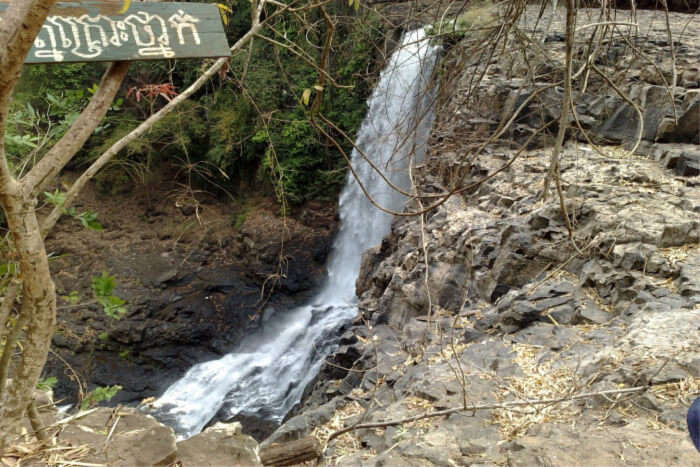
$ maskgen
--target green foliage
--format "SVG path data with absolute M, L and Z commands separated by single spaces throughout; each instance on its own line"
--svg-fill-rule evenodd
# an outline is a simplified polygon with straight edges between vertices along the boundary
M 22 77 L 14 93 L 10 108 L 8 125 L 4 140 L 8 157 L 11 165 L 16 172 L 20 172 L 33 164 L 41 156 L 43 151 L 53 145 L 65 132 L 77 117 L 90 97 L 89 89 L 95 87 L 104 65 L 94 64 L 63 64 L 59 66 L 49 65 L 37 65 L 25 67 Z
M 93 277 L 92 281 L 92 285 L 93 291 L 96 296 L 107 296 L 111 295 L 116 285 L 116 281 L 114 277 L 109 275 L 104 271 L 101 276 Z
M 322 91 L 321 112 L 352 138 L 359 127 L 366 110 L 366 100 L 371 90 L 374 73 L 380 65 L 375 60 L 381 33 L 379 18 L 370 15 L 361 19 L 353 19 L 353 10 L 360 2 L 349 5 L 338 3 L 326 7 L 338 17 L 328 71 L 343 88 L 326 83 L 323 89 L 318 85 L 319 75 L 317 70 L 289 50 L 277 47 L 262 39 L 255 40 L 251 48 L 233 57 L 229 67 L 234 78 L 216 82 L 176 109 L 146 134 L 129 144 L 118 160 L 96 177 L 97 185 L 104 194 L 119 194 L 134 181 L 146 182 L 154 167 L 164 163 L 179 165 L 181 174 L 192 173 L 181 166 L 211 168 L 215 178 L 195 172 L 194 182 L 214 183 L 230 192 L 244 194 L 252 189 L 277 193 L 281 202 L 301 203 L 309 199 L 333 199 L 344 182 L 345 162 L 334 146 L 309 123 L 309 106 L 304 105 L 302 97 L 307 89 L 309 103 Z M 180 92 L 193 82 L 210 62 L 181 60 L 174 62 L 137 62 L 131 66 L 127 88 L 142 87 L 147 84 L 169 83 Z M 132 97 L 119 104 L 121 110 L 108 118 L 109 127 L 91 138 L 84 153 L 86 160 L 93 160 L 131 130 L 140 120 L 164 103 L 135 102 Z M 305 19 L 320 26 L 310 29 L 296 17 L 279 17 L 272 22 L 275 30 L 298 45 L 315 61 L 319 60 L 325 34 L 323 19 L 318 11 Z M 250 2 L 217 1 L 227 17 L 226 31 L 231 44 L 250 28 Z M 348 153 L 352 144 L 334 133 Z M 264 33 L 279 40 L 275 33 L 269 30 Z
M 172 163 L 181 175 L 192 175 L 195 183 L 210 184 L 203 188 L 244 194 L 251 189 L 276 193 L 281 202 L 301 203 L 314 198 L 334 199 L 344 182 L 345 162 L 335 147 L 309 123 L 309 104 L 322 92 L 320 111 L 352 138 L 363 119 L 374 73 L 382 65 L 375 60 L 382 38 L 379 18 L 371 14 L 354 19 L 359 0 L 329 4 L 325 7 L 335 18 L 335 33 L 327 70 L 342 87 L 336 87 L 327 81 L 321 89 L 318 70 L 288 49 L 277 47 L 258 37 L 249 48 L 232 58 L 226 79 L 214 81 L 159 122 L 148 132 L 129 144 L 112 163 L 94 177 L 102 194 L 127 193 L 134 182 L 148 183 L 154 167 Z M 15 171 L 25 170 L 63 133 L 94 92 L 104 66 L 97 64 L 28 66 L 12 105 L 13 120 L 5 140 Z M 134 93 L 117 99 L 72 165 L 82 167 L 98 157 L 153 112 L 166 103 L 163 99 L 135 99 Z M 146 89 L 151 85 L 166 85 L 180 93 L 195 81 L 212 60 L 178 60 L 171 61 L 133 62 L 124 89 Z M 303 16 L 283 15 L 272 20 L 272 28 L 263 32 L 276 40 L 293 42 L 313 61 L 319 61 L 325 34 L 325 24 L 319 11 L 312 10 Z M 231 0 L 208 0 L 218 5 L 226 19 L 225 27 L 229 43 L 235 42 L 250 29 L 251 2 Z M 91 215 L 71 213 L 74 217 L 89 228 L 100 228 Z M 347 152 L 352 143 L 333 133 Z M 209 167 L 212 173 L 191 172 L 191 167 Z
M 52 389 L 57 383 L 57 378 L 52 376 L 40 380 L 37 384 L 37 389 L 46 392 Z
M 85 211 L 79 214 L 75 217 L 80 221 L 82 225 L 86 228 L 99 231 L 103 230 L 102 226 L 97 220 L 97 214 L 89 211 Z
M 98 214 L 90 211 L 85 211 L 78 214 L 73 206 L 67 209 L 63 209 L 63 214 L 75 218 L 86 228 L 99 231 L 103 230 L 103 228 L 97 220 Z M 44 192 L 44 195 L 48 203 L 54 206 L 61 206 L 65 202 L 66 194 L 57 189 L 53 192 Z
M 80 404 L 80 409 L 85 410 L 98 404 L 101 402 L 110 400 L 123 388 L 118 385 L 111 386 L 98 387 L 88 393 L 83 399 Z
M 333 199 L 343 185 L 345 162 L 339 153 L 310 123 L 308 106 L 318 92 L 323 92 L 320 111 L 346 133 L 353 136 L 359 127 L 366 110 L 366 99 L 371 90 L 371 82 L 364 73 L 377 67 L 374 60 L 374 41 L 378 40 L 381 30 L 377 19 L 370 16 L 363 21 L 342 21 L 338 23 L 328 70 L 344 88 L 326 85 L 323 89 L 317 84 L 319 72 L 288 50 L 276 48 L 263 40 L 255 41 L 250 54 L 241 54 L 233 58 L 231 67 L 236 70 L 245 69 L 247 74 L 234 86 L 222 88 L 213 97 L 214 102 L 211 114 L 219 122 L 210 142 L 207 159 L 232 174 L 246 165 L 258 166 L 258 179 L 274 187 L 276 193 L 291 203 L 301 203 L 309 199 Z M 325 31 L 321 27 L 309 33 L 302 24 L 288 18 L 274 24 L 280 34 L 302 46 L 312 58 L 319 60 L 320 50 L 309 45 L 307 39 L 322 43 Z M 351 151 L 351 142 L 342 140 L 341 135 L 332 135 L 338 138 L 346 151 Z
M 111 318 L 119 320 L 127 311 L 124 300 L 114 295 L 113 292 L 116 285 L 116 281 L 114 277 L 109 275 L 104 271 L 101 276 L 92 277 L 92 287 L 94 295 L 97 301 L 103 308 L 105 314 Z
M 17 267 L 16 263 L 0 263 L 0 277 L 11 276 L 15 275 L 17 272 Z
M 52 204 L 54 206 L 60 206 L 65 202 L 66 194 L 57 189 L 53 192 L 44 192 L 44 195 L 48 203 Z
M 184 102 L 154 126 L 152 130 L 133 141 L 123 150 L 120 158 L 98 174 L 95 178 L 98 187 L 102 193 L 113 195 L 127 193 L 134 182 L 145 183 L 149 181 L 155 167 L 167 161 L 187 160 L 191 154 L 200 154 L 207 151 L 210 128 L 204 116 L 206 109 L 193 99 Z M 94 160 L 137 126 L 139 119 L 135 110 L 123 110 L 120 115 L 111 120 L 113 127 L 108 131 L 92 137 L 84 152 L 89 161 Z

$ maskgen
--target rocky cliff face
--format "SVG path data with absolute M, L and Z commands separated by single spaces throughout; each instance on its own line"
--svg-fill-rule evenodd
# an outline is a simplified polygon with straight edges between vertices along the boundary
M 250 199 L 244 209 L 202 193 L 196 198 L 176 199 L 172 193 L 177 187 L 164 181 L 156 186 L 137 187 L 128 197 L 101 197 L 91 186 L 84 194 L 76 208 L 99 212 L 104 231 L 88 231 L 70 219 L 63 219 L 47 242 L 55 258 L 51 263 L 59 296 L 58 325 L 45 375 L 59 378 L 55 390 L 57 398 L 68 404 L 96 386 L 123 386 L 111 403 L 136 403 L 142 399 L 160 394 L 195 363 L 225 355 L 250 329 L 260 326 L 265 315 L 290 308 L 304 300 L 325 274 L 324 266 L 336 225 L 335 210 L 331 203 L 315 203 L 299 208 L 294 217 L 282 218 L 273 200 Z M 119 321 L 108 317 L 92 299 L 91 278 L 103 272 L 114 276 L 117 284 L 114 294 L 127 301 L 128 311 Z M 79 299 L 77 305 L 68 300 L 72 293 Z
M 533 130 L 559 118 L 562 93 L 553 87 L 525 107 L 505 142 L 490 145 L 480 157 L 466 160 L 471 142 L 492 131 L 538 88 L 520 77 L 529 73 L 513 53 L 495 57 L 477 91 L 467 92 L 477 64 L 466 66 L 443 87 L 429 158 L 418 173 L 422 192 L 446 192 L 456 179 L 474 188 L 454 196 L 422 218 L 398 218 L 388 239 L 365 254 L 357 288 L 363 317 L 341 340 L 341 347 L 310 398 L 312 408 L 289 420 L 270 440 L 290 439 L 312 430 L 320 437 L 351 424 L 397 420 L 433 411 L 455 409 L 452 414 L 356 431 L 331 441 L 326 452 L 329 464 L 356 465 L 700 465 L 700 461 L 685 432 L 684 413 L 700 387 L 700 160 L 698 113 L 698 45 L 693 42 L 700 29 L 688 15 L 671 15 L 679 87 L 671 93 L 663 86 L 668 50 L 662 18 L 655 12 L 637 12 L 641 30 L 650 32 L 638 41 L 647 59 L 633 59 L 629 47 L 612 40 L 598 65 L 612 74 L 619 66 L 627 72 L 617 79 L 645 117 L 640 132 L 636 109 L 592 77 L 586 92 L 577 95 L 577 117 L 590 138 L 569 138 L 560 161 L 565 205 L 575 232 L 571 241 L 557 194 L 541 201 L 542 182 L 549 166 L 551 135 L 537 139 L 517 157 L 510 143 L 524 142 Z M 551 61 L 562 57 L 561 17 L 557 19 L 545 44 Z M 446 67 L 457 68 L 461 43 L 443 58 Z M 537 400 L 550 402 L 503 409 L 503 404 Z M 494 406 L 500 409 L 459 411 L 460 406 Z M 593 21 L 592 12 L 582 11 L 578 25 Z M 642 142 L 634 155 L 628 152 L 640 134 Z M 501 173 L 481 184 L 475 183 L 500 169 Z M 558 69 L 543 59 L 538 66 Z M 581 398 L 552 403 L 581 393 Z

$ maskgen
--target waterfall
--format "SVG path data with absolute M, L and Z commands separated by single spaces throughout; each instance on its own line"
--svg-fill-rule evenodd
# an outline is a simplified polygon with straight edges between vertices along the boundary
M 262 328 L 247 336 L 233 352 L 219 359 L 195 365 L 154 403 L 154 415 L 174 428 L 180 439 L 185 439 L 199 432 L 221 409 L 230 417 L 241 415 L 254 416 L 279 423 L 300 400 L 306 387 L 316 376 L 323 361 L 333 350 L 339 329 L 356 316 L 355 282 L 359 272 L 362 253 L 382 240 L 390 231 L 392 216 L 372 206 L 356 180 L 349 172 L 346 186 L 340 195 L 339 208 L 341 222 L 328 265 L 328 277 L 318 293 L 309 304 L 274 316 L 264 322 Z M 433 118 L 432 111 L 433 91 L 429 81 L 436 59 L 436 48 L 429 44 L 422 29 L 405 33 L 400 46 L 392 55 L 370 99 L 368 112 L 358 133 L 356 145 L 396 185 L 408 190 L 409 183 L 407 168 L 410 161 L 422 159 Z M 358 151 L 354 149 L 351 159 L 358 178 L 374 200 L 382 207 L 400 210 L 406 198 L 389 187 Z

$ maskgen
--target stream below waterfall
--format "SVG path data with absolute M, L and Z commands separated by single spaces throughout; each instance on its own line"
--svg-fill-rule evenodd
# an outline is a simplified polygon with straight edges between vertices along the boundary
M 422 159 L 433 118 L 432 111 L 433 91 L 430 81 L 438 50 L 426 39 L 423 28 L 405 34 L 400 45 L 393 53 L 368 103 L 369 109 L 357 136 L 357 149 L 352 152 L 352 164 L 357 178 L 350 173 L 339 200 L 340 226 L 328 264 L 328 278 L 308 305 L 266 316 L 262 328 L 245 337 L 235 350 L 222 358 L 195 365 L 154 403 L 152 414 L 173 427 L 180 440 L 200 432 L 218 412 L 228 419 L 239 415 L 259 418 L 279 423 L 300 400 L 307 386 L 315 380 L 324 359 L 334 350 L 340 328 L 357 315 L 355 284 L 359 271 L 362 253 L 382 240 L 390 231 L 392 217 L 371 204 L 363 190 L 378 204 L 392 210 L 400 210 L 406 198 L 390 187 L 364 156 L 395 185 L 405 190 L 409 190 L 408 166 L 414 161 Z

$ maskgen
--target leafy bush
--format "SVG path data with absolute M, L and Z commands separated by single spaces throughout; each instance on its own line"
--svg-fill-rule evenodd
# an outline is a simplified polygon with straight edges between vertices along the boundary
M 50 147 L 65 133 L 90 98 L 90 90 L 94 90 L 104 66 L 99 64 L 62 64 L 60 65 L 32 65 L 24 68 L 22 77 L 14 93 L 11 103 L 9 123 L 5 137 L 6 150 L 12 165 L 17 173 L 27 169 L 41 155 L 41 151 Z
M 229 77 L 213 82 L 161 121 L 149 132 L 130 144 L 95 180 L 103 193 L 115 194 L 127 191 L 134 181 L 147 183 L 154 167 L 171 163 L 175 168 L 205 166 L 213 169 L 207 176 L 195 177 L 193 181 L 208 185 L 204 189 L 216 190 L 221 187 L 230 192 L 241 193 L 251 190 L 273 192 L 291 203 L 300 203 L 312 198 L 335 198 L 344 180 L 345 162 L 335 147 L 309 123 L 309 110 L 301 98 L 305 93 L 311 97 L 318 80 L 318 71 L 289 50 L 277 47 L 260 38 L 254 41 L 251 49 L 232 57 Z M 5 140 L 18 168 L 30 153 L 39 158 L 43 139 L 55 141 L 84 106 L 104 70 L 103 64 L 61 65 L 28 67 L 13 109 L 16 121 Z M 355 18 L 353 6 L 340 2 L 325 6 L 336 18 L 335 35 L 327 72 L 345 87 L 326 86 L 320 110 L 345 133 L 353 137 L 363 118 L 374 75 L 380 65 L 374 61 L 382 33 L 378 17 Z M 180 60 L 172 61 L 135 62 L 131 66 L 124 89 L 133 91 L 117 102 L 73 164 L 84 167 L 128 133 L 148 115 L 165 105 L 166 100 L 157 96 L 150 99 L 138 92 L 156 84 L 180 92 L 193 82 L 212 61 L 208 60 Z M 320 11 L 310 11 L 306 20 L 318 26 L 311 29 L 295 17 L 276 17 L 273 27 L 299 46 L 314 61 L 319 60 L 321 51 L 311 43 L 323 44 L 325 33 Z M 226 31 L 231 44 L 249 29 L 250 22 L 250 2 L 217 1 L 235 11 L 227 18 Z M 334 134 L 348 152 L 352 142 L 342 140 L 339 134 Z M 266 31 L 272 38 L 279 39 L 272 31 Z

